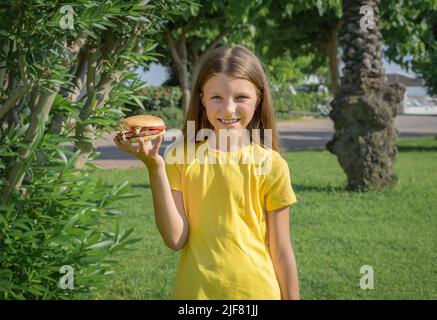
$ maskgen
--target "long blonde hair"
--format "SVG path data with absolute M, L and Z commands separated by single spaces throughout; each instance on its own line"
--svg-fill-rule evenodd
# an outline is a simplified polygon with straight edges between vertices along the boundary
M 206 128 L 213 130 L 214 129 L 207 118 L 206 111 L 202 105 L 201 94 L 204 85 L 214 74 L 223 73 L 230 77 L 248 80 L 256 86 L 258 93 L 258 103 L 253 117 L 246 128 L 250 131 L 250 138 L 252 142 L 252 129 L 260 129 L 260 143 L 265 148 L 264 133 L 263 129 L 272 129 L 272 141 L 271 148 L 279 152 L 281 148 L 277 130 L 275 123 L 273 105 L 267 77 L 261 62 L 254 53 L 242 46 L 236 46 L 232 48 L 217 48 L 208 53 L 200 63 L 191 90 L 191 96 L 187 113 L 185 117 L 183 130 L 185 141 L 187 141 L 187 121 L 195 121 L 195 129 L 194 136 L 196 136 L 199 130 Z

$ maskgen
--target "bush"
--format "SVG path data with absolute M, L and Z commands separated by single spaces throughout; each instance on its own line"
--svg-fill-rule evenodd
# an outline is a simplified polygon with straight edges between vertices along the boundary
M 299 115 L 310 114 L 326 116 L 329 112 L 330 109 L 329 104 L 331 98 L 329 94 L 325 94 L 314 92 L 298 92 L 294 94 L 285 88 L 278 87 L 272 91 L 272 95 L 275 109 L 275 114 L 277 119 L 286 119 L 293 115 Z
M 146 85 L 133 70 L 157 60 L 157 37 L 165 23 L 186 10 L 193 4 L 189 1 L 171 0 L 153 2 L 116 0 L 106 1 L 85 1 L 73 2 L 64 15 L 64 4 L 56 1 L 2 1 L 0 8 L 0 64 L 0 199 L 0 298 L 34 299 L 72 298 L 89 296 L 102 279 L 108 279 L 113 264 L 108 256 L 138 239 L 128 239 L 132 230 L 122 231 L 117 227 L 106 227 L 116 213 L 111 203 L 129 196 L 125 183 L 110 190 L 101 183 L 88 177 L 94 166 L 86 162 L 94 156 L 95 141 L 104 131 L 113 132 L 116 122 L 124 116 L 121 107 L 134 101 L 140 101 L 142 91 Z M 69 266 L 74 273 L 74 290 L 61 289 L 60 282 L 64 266 Z M 78 154 L 67 150 L 60 145 L 74 142 Z M 70 26 L 65 29 L 66 17 Z
M 125 111 L 126 115 L 128 116 L 140 114 L 148 114 L 158 116 L 164 120 L 168 128 L 181 128 L 184 116 L 181 106 L 181 100 L 182 96 L 179 87 L 149 87 L 144 90 L 141 101 L 144 110 L 139 103 L 126 106 L 129 109 Z
M 67 137 L 45 133 L 37 145 L 36 157 L 32 159 L 32 166 L 24 166 L 27 173 L 19 191 L 13 192 L 11 201 L 0 206 L 0 299 L 67 299 L 89 297 L 102 281 L 106 280 L 113 271 L 113 263 L 108 257 L 116 251 L 125 247 L 139 239 L 127 239 L 132 230 L 121 231 L 116 220 L 117 210 L 113 206 L 114 201 L 131 197 L 127 192 L 126 183 L 109 189 L 102 182 L 94 180 L 88 174 L 94 169 L 89 163 L 86 170 L 75 169 L 73 164 L 78 154 L 60 147 L 58 143 L 69 141 Z M 12 129 L 7 135 L 0 135 L 0 186 L 6 185 L 5 173 L 11 169 L 7 166 L 16 155 L 15 151 L 21 142 L 18 138 L 20 133 Z M 67 265 L 73 271 L 72 288 L 60 286 L 68 281 L 62 278 L 66 271 L 60 268 Z M 107 220 L 111 220 L 115 225 L 114 230 L 103 230 Z

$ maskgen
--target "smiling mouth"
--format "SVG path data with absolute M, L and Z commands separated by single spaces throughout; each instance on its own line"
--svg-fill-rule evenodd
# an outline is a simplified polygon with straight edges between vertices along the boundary
M 220 122 L 227 125 L 236 123 L 241 119 L 239 118 L 235 118 L 233 119 L 218 119 Z

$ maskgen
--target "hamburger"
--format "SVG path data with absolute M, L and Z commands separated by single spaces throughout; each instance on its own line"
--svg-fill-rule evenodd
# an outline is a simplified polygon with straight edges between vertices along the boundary
M 149 115 L 138 115 L 134 116 L 128 117 L 119 122 L 116 128 L 117 134 L 115 139 L 122 140 L 128 140 L 134 143 L 139 141 L 138 137 L 144 137 L 145 141 L 154 139 L 163 134 L 164 134 L 166 127 L 164 121 L 158 117 Z

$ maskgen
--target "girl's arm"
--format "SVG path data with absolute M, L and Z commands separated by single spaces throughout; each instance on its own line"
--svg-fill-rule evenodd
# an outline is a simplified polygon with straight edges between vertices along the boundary
M 144 141 L 143 137 L 139 137 L 139 146 L 135 147 L 128 141 L 119 141 L 114 138 L 116 145 L 122 150 L 133 154 L 145 164 L 148 169 L 155 213 L 155 218 L 158 229 L 167 246 L 174 250 L 180 250 L 185 244 L 188 238 L 188 223 L 183 204 L 182 191 L 171 190 L 165 168 L 165 162 L 158 152 L 160 146 L 164 136 L 159 136 L 156 143 L 152 145 L 151 141 Z
M 174 250 L 179 250 L 183 248 L 188 238 L 188 221 L 184 210 L 182 192 L 175 190 L 171 190 L 164 166 L 153 169 L 149 169 L 149 175 L 154 207 L 156 224 L 161 235 L 168 247 Z
M 272 211 L 267 212 L 267 241 L 273 265 L 280 287 L 282 300 L 296 300 L 300 299 L 297 267 L 295 257 L 291 243 L 289 228 L 289 206 Z

